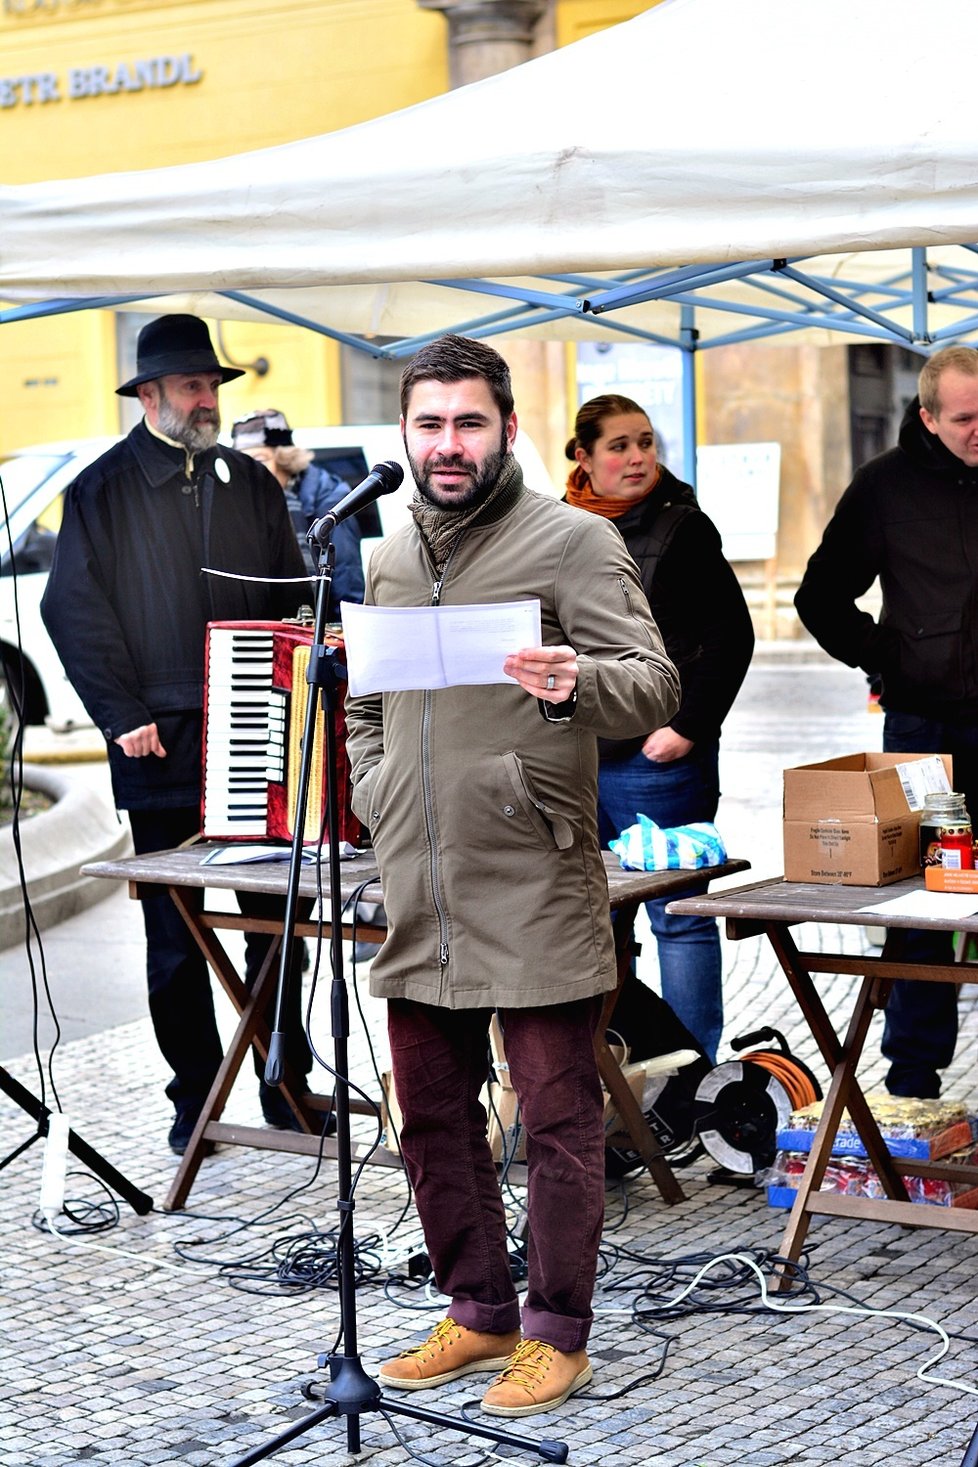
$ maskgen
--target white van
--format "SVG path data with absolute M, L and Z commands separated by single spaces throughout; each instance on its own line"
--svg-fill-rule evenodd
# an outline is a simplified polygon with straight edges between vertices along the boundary
M 64 492 L 81 471 L 119 439 L 113 436 L 45 444 L 18 450 L 0 462 L 4 531 L 0 549 L 0 661 L 5 678 L 0 680 L 0 699 L 5 695 L 7 678 L 16 687 L 24 687 L 26 723 L 43 723 L 60 732 L 92 723 L 69 681 L 41 620 L 40 605 L 60 525 Z M 405 482 L 397 492 L 384 496 L 364 513 L 363 551 L 365 563 L 378 539 L 409 519 L 408 505 L 414 489 L 399 430 L 393 423 L 294 429 L 295 442 L 313 452 L 316 460 L 354 486 L 378 463 L 393 459 L 405 468 Z M 555 493 L 553 483 L 531 439 L 519 432 L 514 450 L 530 487 Z

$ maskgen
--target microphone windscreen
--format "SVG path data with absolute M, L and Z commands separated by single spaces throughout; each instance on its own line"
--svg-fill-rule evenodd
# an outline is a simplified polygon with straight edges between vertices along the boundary
M 383 492 L 392 492 L 398 488 L 402 482 L 404 477 L 403 467 L 395 461 L 386 461 L 375 466 L 371 471 L 381 482 L 383 486 Z

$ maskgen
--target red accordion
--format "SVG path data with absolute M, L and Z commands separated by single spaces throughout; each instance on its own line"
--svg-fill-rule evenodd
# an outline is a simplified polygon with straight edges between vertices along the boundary
M 314 634 L 310 626 L 285 622 L 211 622 L 206 631 L 203 746 L 202 835 L 209 840 L 291 841 L 295 824 L 301 749 L 310 686 L 305 678 Z M 324 716 L 321 706 L 317 718 L 303 841 L 318 842 L 325 815 L 327 797 Z M 350 766 L 346 751 L 346 723 L 342 709 L 335 710 L 339 804 L 339 840 L 358 845 L 362 830 L 350 807 Z M 327 634 L 327 645 L 343 646 L 342 636 Z

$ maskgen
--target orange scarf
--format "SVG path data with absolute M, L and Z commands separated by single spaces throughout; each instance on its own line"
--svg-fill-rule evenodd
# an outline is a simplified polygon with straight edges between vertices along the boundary
M 606 498 L 595 493 L 589 477 L 580 464 L 576 464 L 568 477 L 567 484 L 566 501 L 574 507 L 597 514 L 609 519 L 620 518 L 642 500 L 624 503 Z M 656 479 L 645 496 L 652 493 L 658 484 L 661 473 L 661 466 L 657 466 Z

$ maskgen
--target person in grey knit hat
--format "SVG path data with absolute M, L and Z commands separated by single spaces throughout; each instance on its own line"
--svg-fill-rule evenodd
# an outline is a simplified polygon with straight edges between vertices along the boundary
M 315 463 L 311 452 L 295 444 L 291 428 L 284 414 L 277 409 L 264 409 L 238 419 L 232 426 L 232 442 L 234 447 L 266 465 L 282 487 L 299 541 L 311 572 L 315 575 L 319 556 L 306 540 L 307 531 L 314 521 L 329 512 L 348 490 L 347 482 Z M 328 613 L 330 621 L 338 621 L 340 601 L 363 602 L 364 590 L 361 539 L 362 531 L 357 517 L 353 516 L 334 529 L 335 564 Z

